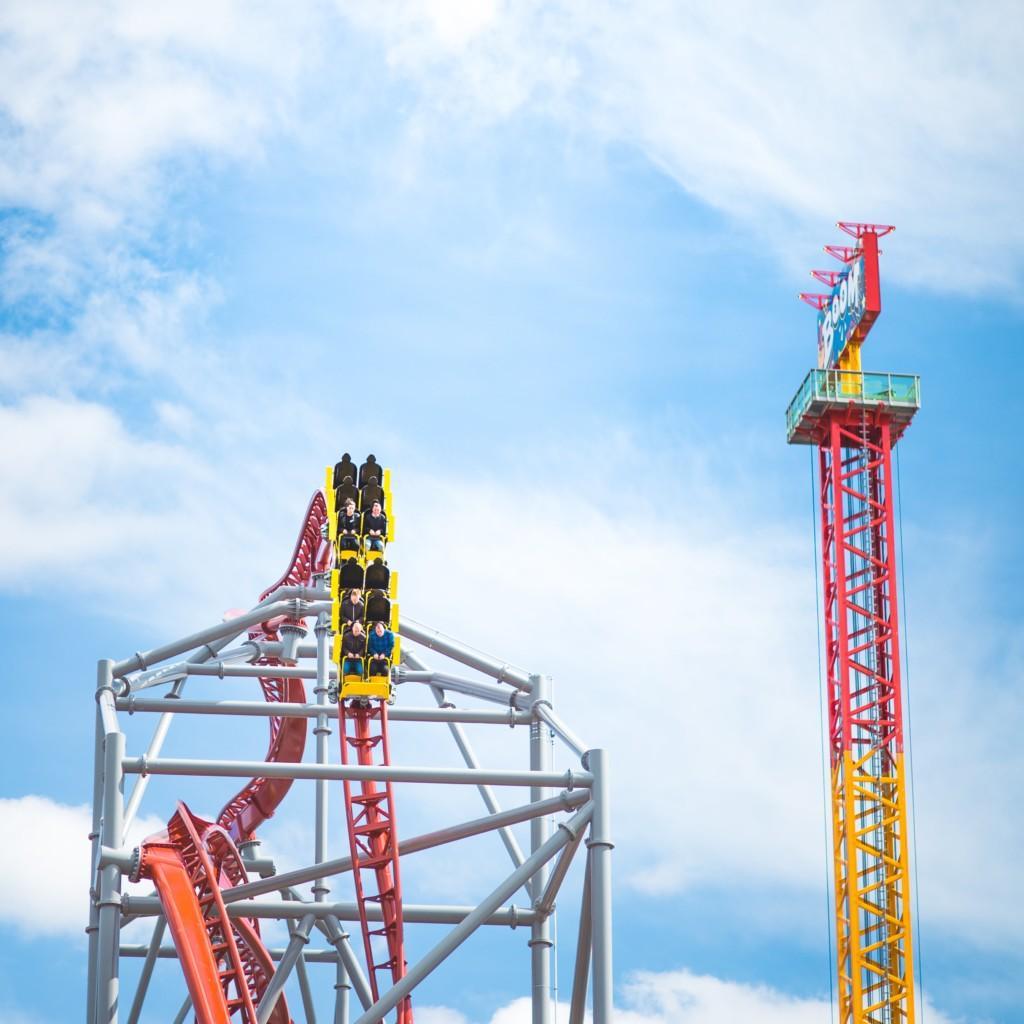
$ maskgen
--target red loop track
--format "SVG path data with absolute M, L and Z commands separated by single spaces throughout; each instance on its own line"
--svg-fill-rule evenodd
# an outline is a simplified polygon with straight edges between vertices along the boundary
M 181 803 L 166 830 L 143 843 L 139 876 L 154 880 L 173 938 L 199 1024 L 230 1024 L 234 1021 L 256 1024 L 256 1009 L 273 973 L 273 963 L 261 941 L 256 920 L 229 917 L 220 891 L 246 882 L 246 872 L 235 843 L 251 840 L 257 828 L 275 812 L 294 780 L 254 778 L 224 806 L 215 824 L 196 817 Z M 262 601 L 284 585 L 311 585 L 314 575 L 330 568 L 331 548 L 323 537 L 328 511 L 323 493 L 317 491 L 312 498 L 288 570 L 259 597 Z M 307 735 L 307 719 L 270 717 L 270 739 L 266 762 L 301 762 Z M 267 702 L 306 702 L 302 680 L 269 676 L 259 678 Z M 302 625 L 297 619 L 277 615 L 249 632 L 250 640 L 276 641 L 282 624 Z M 290 1019 L 283 993 L 270 1018 L 271 1024 L 288 1024 Z M 263 658 L 256 663 L 271 668 L 282 663 L 279 659 Z

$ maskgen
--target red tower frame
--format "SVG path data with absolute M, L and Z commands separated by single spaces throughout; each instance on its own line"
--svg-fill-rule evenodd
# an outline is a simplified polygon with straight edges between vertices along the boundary
M 912 375 L 862 372 L 860 347 L 882 309 L 878 269 L 878 239 L 893 230 L 891 226 L 842 222 L 838 226 L 857 240 L 856 248 L 827 245 L 825 250 L 849 265 L 863 257 L 863 298 L 856 321 L 844 328 L 843 345 L 831 347 L 831 361 L 809 373 L 787 412 L 788 442 L 818 446 L 819 493 L 831 791 L 839 1024 L 913 1024 L 915 1014 L 911 930 L 908 812 L 904 760 L 892 449 L 919 407 L 919 381 Z M 816 278 L 834 286 L 831 296 L 800 296 L 817 299 L 820 310 L 842 306 L 843 273 L 812 272 Z

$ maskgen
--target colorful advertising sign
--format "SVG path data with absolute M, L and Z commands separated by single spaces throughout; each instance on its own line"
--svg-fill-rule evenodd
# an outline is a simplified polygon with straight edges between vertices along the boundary
M 884 234 L 893 229 L 885 226 L 867 225 L 873 229 L 858 233 L 858 248 L 849 250 L 826 246 L 827 251 L 843 260 L 847 268 L 843 276 L 834 286 L 825 305 L 820 309 L 818 319 L 818 365 L 820 369 L 837 368 L 844 351 L 851 342 L 859 343 L 863 342 L 882 309 L 879 276 L 879 227 Z
M 866 312 L 865 267 L 865 258 L 863 254 L 850 264 L 847 272 L 837 283 L 831 293 L 831 300 L 818 314 L 818 368 L 833 368 L 837 366 L 841 355 L 847 344 L 853 337 Z

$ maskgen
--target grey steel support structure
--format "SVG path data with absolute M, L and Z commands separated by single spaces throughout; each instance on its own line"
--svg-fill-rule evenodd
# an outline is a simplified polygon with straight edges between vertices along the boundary
M 533 923 L 529 943 L 531 954 L 531 990 L 532 1024 L 553 1024 L 553 996 L 551 976 L 552 944 L 550 915 L 544 915 Z M 536 716 L 530 725 L 529 735 L 531 772 L 548 772 L 552 769 L 553 752 L 548 742 L 549 726 Z M 531 853 L 539 850 L 551 835 L 551 819 L 538 817 L 531 822 Z M 534 875 L 530 884 L 531 897 L 535 907 L 540 903 L 548 881 L 549 865 L 545 863 Z M 532 698 L 535 706 L 540 702 L 549 703 L 550 680 L 543 676 L 535 675 L 530 678 Z M 542 786 L 531 787 L 531 801 L 541 801 L 549 795 L 548 790 Z
M 322 585 L 280 588 L 246 614 L 151 650 L 98 665 L 86 1020 L 91 1024 L 118 1024 L 122 958 L 143 960 L 126 1019 L 133 1024 L 147 1015 L 190 1015 L 182 983 L 170 1006 L 144 1008 L 153 974 L 168 971 L 160 962 L 177 957 L 160 904 L 153 892 L 121 892 L 138 859 L 125 834 L 137 812 L 167 818 L 174 808 L 155 804 L 146 784 L 155 776 L 219 779 L 209 803 L 224 799 L 226 780 L 259 776 L 312 781 L 314 796 L 313 849 L 309 864 L 278 874 L 272 858 L 248 843 L 242 852 L 251 874 L 248 883 L 222 891 L 230 915 L 284 922 L 290 937 L 286 948 L 268 950 L 278 967 L 256 1013 L 263 1022 L 287 986 L 292 1019 L 312 1024 L 318 1019 L 350 1024 L 350 994 L 356 999 L 355 1024 L 380 1022 L 480 927 L 528 928 L 532 1024 L 553 1024 L 557 983 L 553 968 L 555 904 L 584 872 L 571 870 L 577 851 L 586 849 L 585 883 L 580 901 L 578 948 L 563 962 L 573 964 L 571 1021 L 582 1021 L 592 971 L 593 1024 L 612 1021 L 611 842 L 607 758 L 603 750 L 588 748 L 554 710 L 550 678 L 524 671 L 411 620 L 400 621 L 401 636 L 468 669 L 470 674 L 432 669 L 411 649 L 393 673 L 399 702 L 389 712 L 390 721 L 447 726 L 466 768 L 341 765 L 330 745 L 336 713 L 327 696 L 334 679 L 328 654 L 330 597 Z M 345 849 L 344 824 L 330 828 L 329 797 L 346 778 L 478 788 L 484 816 L 398 839 L 402 857 L 492 832 L 508 854 L 510 873 L 476 906 L 417 904 L 406 890 L 403 920 L 412 934 L 421 922 L 450 929 L 420 959 L 410 961 L 404 978 L 373 1001 L 366 974 L 341 923 L 359 921 L 359 904 L 330 894 L 352 869 L 351 856 L 331 857 L 330 847 Z M 164 757 L 161 750 L 171 730 L 184 753 L 200 755 L 181 741 L 198 715 L 240 722 L 256 717 L 312 718 L 314 746 L 302 763 L 243 761 L 208 756 Z M 314 681 L 311 704 L 281 704 L 221 698 L 222 679 L 238 681 L 265 673 L 256 662 L 268 656 L 289 662 L 273 672 Z M 483 767 L 464 726 L 528 730 L 529 767 Z M 316 643 L 304 642 L 298 629 L 281 642 L 247 641 L 244 631 L 276 614 L 311 622 Z M 149 942 L 123 944 L 121 926 L 145 918 L 155 923 Z M 529 799 L 505 807 L 497 792 L 510 787 Z M 528 824 L 530 841 L 526 854 L 513 829 Z M 134 721 L 129 752 L 121 715 Z M 156 721 L 152 734 L 139 737 L 137 723 Z M 133 775 L 134 788 L 126 808 L 125 780 Z M 555 739 L 563 751 L 556 768 Z

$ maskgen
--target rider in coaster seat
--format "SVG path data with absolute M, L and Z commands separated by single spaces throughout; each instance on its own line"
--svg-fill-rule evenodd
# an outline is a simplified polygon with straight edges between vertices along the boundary
M 356 622 L 362 622 L 364 618 L 365 606 L 359 588 L 352 588 L 340 604 L 340 613 L 341 621 L 347 625 Z
M 367 590 L 380 590 L 385 592 L 389 589 L 390 577 L 390 572 L 385 562 L 381 558 L 373 561 L 367 566 L 365 576 L 365 585 Z
M 344 590 L 350 590 L 353 588 L 362 588 L 364 584 L 364 571 L 359 562 L 354 559 L 348 559 L 343 562 L 339 571 L 339 579 L 340 587 Z
M 379 483 L 382 479 L 383 473 L 382 468 L 377 462 L 374 455 L 370 454 L 362 465 L 359 470 L 358 485 L 361 489 L 369 480 L 370 476 L 375 476 Z
M 368 549 L 372 551 L 384 551 L 387 528 L 387 521 L 379 501 L 374 501 L 369 510 L 363 514 L 362 527 Z
M 368 623 L 381 622 L 387 623 L 390 619 L 391 609 L 390 603 L 384 591 L 373 591 L 368 596 L 365 602 L 366 612 L 365 618 Z
M 354 483 L 354 478 L 351 476 L 345 476 L 339 485 L 335 487 L 335 504 L 337 508 L 343 507 L 346 501 L 350 499 L 358 504 L 359 498 L 359 492 Z
M 369 634 L 368 646 L 369 662 L 369 676 L 387 675 L 389 663 L 394 647 L 394 634 L 386 628 L 383 622 L 377 621 Z
M 358 551 L 361 522 L 353 498 L 348 498 L 338 514 L 338 542 L 341 550 Z
M 385 494 L 379 484 L 376 476 L 371 475 L 361 491 L 361 501 L 360 506 L 364 511 L 370 509 L 375 501 L 380 503 L 383 509 Z
M 355 481 L 357 474 L 357 468 L 351 458 L 350 454 L 346 452 L 338 463 L 335 464 L 332 481 L 332 487 L 337 488 L 342 484 L 346 477 L 350 478 L 350 482 Z
M 342 670 L 343 676 L 354 675 L 363 676 L 363 660 L 366 650 L 366 638 L 360 622 L 356 621 L 343 633 L 342 646 L 343 659 Z

